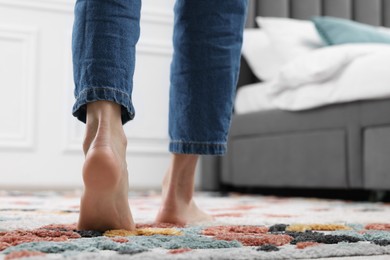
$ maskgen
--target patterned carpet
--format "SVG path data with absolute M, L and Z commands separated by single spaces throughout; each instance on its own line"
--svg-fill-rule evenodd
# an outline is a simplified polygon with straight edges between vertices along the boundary
M 152 193 L 135 193 L 129 195 L 129 200 L 137 226 L 137 231 L 114 230 L 103 233 L 94 231 L 75 231 L 80 192 L 57 193 L 53 192 L 25 193 L 15 192 L 2 192 L 0 196 L 0 259 L 14 259 L 28 257 L 28 259 L 248 259 L 305 259 L 354 256 L 358 259 L 365 259 L 373 255 L 377 259 L 390 259 L 390 204 L 380 203 L 370 203 L 302 198 L 281 198 L 269 196 L 247 196 L 236 194 L 221 197 L 211 193 L 197 193 L 197 203 L 216 218 L 213 222 L 200 224 L 195 226 L 177 227 L 169 225 L 152 225 L 160 202 L 159 195 Z

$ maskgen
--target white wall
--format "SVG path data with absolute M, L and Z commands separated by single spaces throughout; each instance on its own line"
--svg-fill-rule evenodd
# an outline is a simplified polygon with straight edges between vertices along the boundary
M 73 86 L 71 56 L 71 36 L 74 0 L 0 0 L 0 187 L 57 188 L 81 187 L 82 183 L 80 174 L 83 161 L 81 148 L 84 126 L 70 115 L 73 102 Z M 152 0 L 143 0 L 141 24 L 141 36 L 137 49 L 137 58 L 134 85 L 133 99 L 137 114 L 135 120 L 126 125 L 125 129 L 129 140 L 128 160 L 131 188 L 158 188 L 169 162 L 167 125 L 168 127 L 168 108 L 169 68 L 172 51 L 171 43 L 173 20 L 173 0 L 156 1 Z

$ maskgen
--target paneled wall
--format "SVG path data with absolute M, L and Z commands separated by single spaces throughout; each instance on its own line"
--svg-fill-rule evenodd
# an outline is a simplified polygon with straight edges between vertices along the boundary
M 71 60 L 71 36 L 74 0 L 0 0 L 0 187 L 62 188 L 82 186 L 81 171 L 83 159 L 81 148 L 84 130 L 84 125 L 71 116 L 71 109 L 74 99 Z M 137 49 L 137 58 L 134 85 L 133 99 L 137 114 L 135 120 L 126 125 L 125 129 L 129 140 L 128 159 L 131 186 L 137 188 L 158 187 L 169 163 L 167 124 L 168 110 L 169 68 L 172 51 L 171 39 L 173 22 L 173 8 L 174 0 L 157 1 L 153 0 L 143 0 L 141 24 L 141 36 Z

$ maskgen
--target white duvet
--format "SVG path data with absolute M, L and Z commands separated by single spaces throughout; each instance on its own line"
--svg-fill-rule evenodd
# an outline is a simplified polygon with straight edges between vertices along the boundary
M 318 49 L 297 58 L 284 65 L 274 79 L 265 83 L 253 84 L 238 90 L 235 108 L 237 113 L 243 113 L 276 108 L 293 111 L 313 108 L 330 104 L 369 99 L 377 99 L 390 97 L 390 45 L 378 44 L 345 44 Z

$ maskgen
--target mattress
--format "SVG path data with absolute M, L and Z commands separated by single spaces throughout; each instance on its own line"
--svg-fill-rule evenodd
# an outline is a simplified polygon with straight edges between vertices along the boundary
M 265 83 L 259 82 L 261 83 L 256 83 L 243 86 L 238 89 L 235 102 L 235 114 L 241 114 L 254 112 L 261 111 L 277 109 L 277 108 L 271 101 L 267 93 L 267 90 L 270 83 L 265 82 Z

